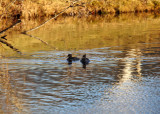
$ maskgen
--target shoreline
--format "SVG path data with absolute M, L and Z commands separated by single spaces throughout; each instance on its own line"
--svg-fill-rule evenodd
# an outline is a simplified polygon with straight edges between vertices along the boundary
M 91 15 L 98 15 L 117 14 L 129 13 L 150 12 L 159 13 L 160 11 L 160 1 L 156 0 L 132 0 L 128 0 L 130 1 L 123 0 L 116 2 L 118 0 L 112 0 L 114 1 L 108 0 L 100 0 L 102 1 L 94 0 L 90 1 L 92 2 L 88 2 L 85 0 L 81 0 L 79 3 L 78 1 L 74 7 L 71 7 L 69 8 L 61 15 L 66 16 L 76 16 L 81 17 Z M 29 19 L 39 18 L 48 17 L 52 17 L 56 15 L 67 7 L 71 5 L 71 2 L 65 1 L 66 0 L 56 1 L 49 0 L 46 2 L 45 0 L 29 1 L 25 0 L 21 1 L 16 1 L 13 3 L 12 4 L 10 0 L 6 0 L 5 2 L 1 2 L 0 7 L 0 18 L 8 18 L 12 17 L 14 19 L 22 18 Z

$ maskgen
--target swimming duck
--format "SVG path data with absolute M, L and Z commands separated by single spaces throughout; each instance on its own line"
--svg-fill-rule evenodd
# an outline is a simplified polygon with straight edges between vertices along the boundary
M 86 55 L 85 53 L 82 57 L 81 62 L 83 65 L 89 64 L 90 61 L 87 57 L 86 59 Z
M 77 61 L 80 59 L 76 57 L 72 57 L 72 54 L 68 54 L 67 58 L 68 56 L 67 60 L 68 62 Z

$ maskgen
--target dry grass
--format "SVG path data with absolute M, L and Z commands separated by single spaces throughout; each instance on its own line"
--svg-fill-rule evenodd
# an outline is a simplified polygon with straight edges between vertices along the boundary
M 139 12 L 160 11 L 160 0 L 79 0 L 78 4 L 86 3 L 82 6 L 85 6 L 83 7 L 80 6 L 68 9 L 65 14 L 68 15 L 76 15 L 81 16 L 93 14 L 112 13 L 116 13 L 135 12 Z M 67 0 L 69 1 L 63 0 L 21 0 L 14 2 L 12 2 L 16 0 L 1 0 L 0 3 L 0 15 L 4 14 L 3 15 L 3 17 L 7 16 L 11 16 L 12 17 L 18 15 L 16 14 L 21 14 L 21 17 L 24 18 L 29 18 L 46 17 L 44 16 L 49 17 L 54 15 L 61 11 L 72 3 L 73 0 Z

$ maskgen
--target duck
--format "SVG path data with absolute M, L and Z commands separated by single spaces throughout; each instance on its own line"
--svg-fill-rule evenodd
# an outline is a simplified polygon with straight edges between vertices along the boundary
M 90 61 L 87 57 L 86 59 L 86 55 L 85 53 L 82 57 L 82 59 L 80 60 L 83 65 L 85 65 L 89 64 Z
M 80 59 L 76 57 L 72 57 L 72 54 L 68 54 L 67 58 L 68 56 L 67 61 L 69 62 L 76 61 L 80 60 Z

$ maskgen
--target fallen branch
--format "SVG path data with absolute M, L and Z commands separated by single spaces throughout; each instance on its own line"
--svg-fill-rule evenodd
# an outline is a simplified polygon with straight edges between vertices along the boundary
M 21 22 L 20 18 L 18 21 L 17 19 L 17 22 L 5 29 L 1 31 L 0 30 L 0 34 L 1 34 L 9 29 L 13 27 L 19 23 Z
M 79 1 L 75 1 L 77 2 L 71 3 L 73 4 L 69 6 L 59 13 L 53 17 L 39 25 L 39 26 L 33 28 L 27 31 L 22 32 L 22 34 L 24 34 L 31 31 L 35 30 L 39 28 L 51 20 L 56 18 L 61 14 L 62 14 L 68 9 L 71 7 L 81 6 L 83 5 L 75 4 Z
M 43 43 L 47 45 L 48 45 L 48 43 L 35 36 L 27 34 L 28 33 L 22 33 L 28 36 L 39 40 Z
M 6 37 L 8 35 L 5 35 L 1 37 L 2 39 L 7 40 Z
M 9 43 L 1 39 L 0 38 L 0 42 L 4 44 L 13 50 L 20 54 L 22 54 L 18 49 L 14 47 Z
M 52 47 L 52 46 L 47 43 L 49 42 L 44 41 L 41 39 L 35 36 L 25 33 L 23 33 L 23 34 L 36 39 L 41 41 L 43 43 L 51 47 L 51 48 L 55 48 L 56 47 Z

